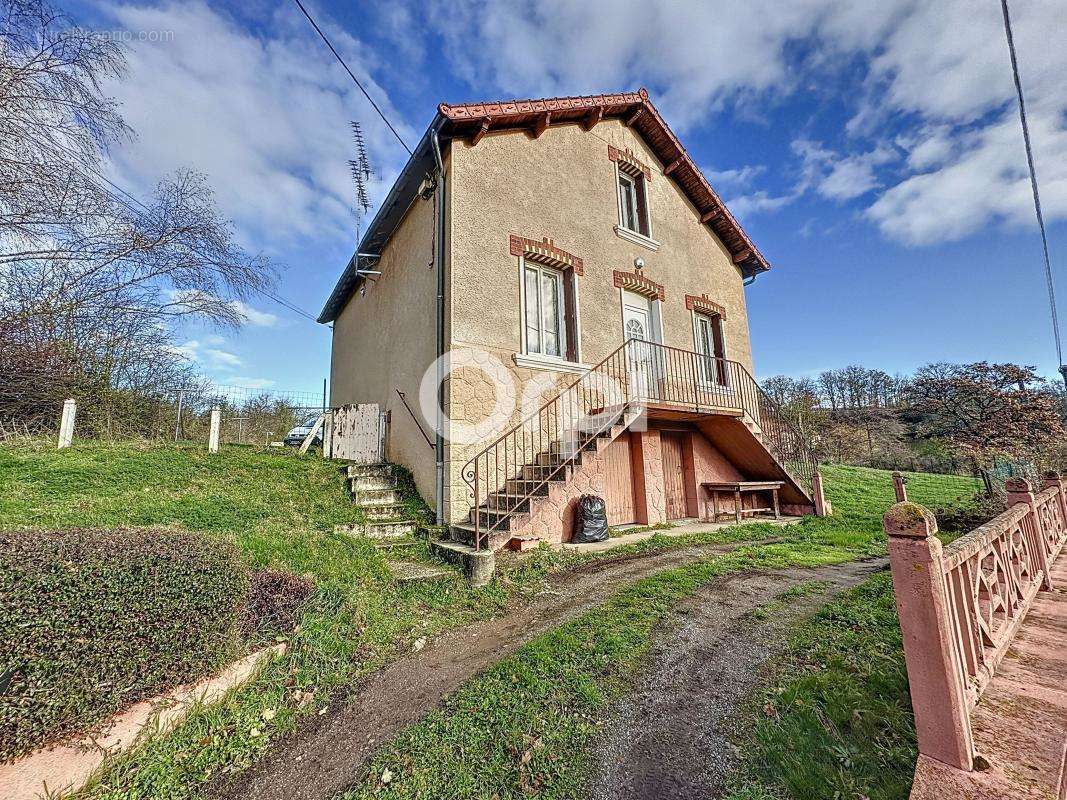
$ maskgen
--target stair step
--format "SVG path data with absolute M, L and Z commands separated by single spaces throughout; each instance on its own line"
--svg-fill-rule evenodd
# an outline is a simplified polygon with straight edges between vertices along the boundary
M 448 568 L 424 564 L 419 562 L 403 560 L 389 560 L 387 564 L 394 577 L 401 583 L 406 583 L 428 581 L 434 581 L 456 577 L 456 573 Z
M 421 545 L 422 543 L 419 539 L 408 536 L 400 536 L 392 537 L 382 538 L 375 541 L 375 545 L 378 549 L 385 550 L 401 550 Z
M 371 477 L 388 478 L 393 477 L 393 468 L 391 464 L 384 463 L 380 464 L 355 465 L 353 464 L 347 465 L 344 469 L 347 478 Z
M 356 523 L 336 526 L 334 529 L 336 533 L 358 537 L 375 539 L 409 537 L 413 536 L 418 527 L 418 523 L 409 519 L 395 519 L 391 520 L 376 520 L 361 524 Z
M 353 499 L 356 504 L 362 506 L 373 506 L 394 505 L 398 504 L 399 500 L 398 493 L 395 489 L 390 488 L 388 489 L 362 489 L 358 490 L 353 493 Z
M 464 523 L 451 526 L 449 540 L 457 544 L 468 547 L 473 547 L 476 532 L 473 524 Z M 509 532 L 495 531 L 489 535 L 488 542 L 489 549 L 496 550 L 501 548 L 513 537 Z M 482 535 L 484 539 L 486 533 L 483 529 Z
M 405 517 L 408 510 L 406 505 L 395 503 L 390 504 L 361 505 L 360 508 L 368 520 L 394 520 Z
M 473 524 L 476 514 L 483 527 L 495 526 L 494 531 L 506 532 L 518 527 L 526 521 L 531 516 L 527 512 L 510 513 L 499 511 L 492 511 L 483 507 L 476 510 L 472 509 L 470 513 L 470 519 Z
M 530 510 L 530 499 L 521 494 L 513 494 L 493 492 L 486 499 L 485 505 L 492 510 L 511 512 L 526 512 Z
M 581 451 L 571 456 L 562 456 L 558 453 L 541 452 L 535 458 L 533 462 L 535 465 L 548 466 L 558 466 L 566 460 L 576 465 L 581 463 Z
M 367 475 L 349 478 L 350 488 L 350 492 L 397 489 L 397 481 L 395 476 L 387 476 Z
M 532 494 L 535 496 L 547 496 L 549 491 L 551 482 L 559 481 L 562 482 L 563 478 L 561 474 L 546 482 L 544 478 L 540 478 L 532 480 L 526 479 L 509 479 L 505 484 L 505 489 L 506 493 L 515 495 L 526 496 Z
M 558 464 L 554 465 L 528 464 L 523 466 L 521 471 L 523 480 L 535 480 L 539 482 L 547 478 L 551 475 L 551 480 L 565 481 L 568 478 L 572 469 L 571 465 L 560 468 Z

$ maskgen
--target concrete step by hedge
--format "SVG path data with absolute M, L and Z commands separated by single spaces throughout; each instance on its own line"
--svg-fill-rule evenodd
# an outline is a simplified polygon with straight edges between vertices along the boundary
M 346 477 L 351 478 L 367 477 L 388 478 L 394 477 L 393 468 L 391 464 L 371 464 L 367 465 L 348 465 L 344 468 Z
M 413 561 L 389 560 L 388 566 L 394 577 L 401 583 L 442 580 L 456 577 L 456 573 L 452 570 L 444 567 L 431 565 Z
M 409 519 L 394 519 L 369 521 L 365 524 L 354 523 L 336 526 L 334 530 L 338 533 L 357 537 L 378 539 L 385 538 L 410 537 L 414 535 L 418 527 L 418 523 Z
M 434 554 L 446 562 L 461 566 L 473 586 L 481 586 L 486 584 L 490 581 L 495 570 L 495 555 L 492 549 L 476 550 L 472 547 L 450 540 L 439 540 L 431 542 L 431 549 Z
M 355 493 L 362 491 L 388 490 L 397 488 L 397 481 L 395 477 L 384 477 L 372 475 L 349 478 L 350 488 L 350 492 Z
M 408 514 L 408 510 L 406 506 L 402 504 L 363 505 L 361 508 L 368 520 L 374 521 L 407 518 Z

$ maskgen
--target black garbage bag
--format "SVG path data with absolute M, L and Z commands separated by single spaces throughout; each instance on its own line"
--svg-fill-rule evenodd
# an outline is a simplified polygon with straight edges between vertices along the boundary
M 606 541 L 609 537 L 608 525 L 606 515 L 606 505 L 603 499 L 594 495 L 582 495 L 579 499 L 577 520 L 573 537 L 571 541 L 578 544 L 599 542 Z

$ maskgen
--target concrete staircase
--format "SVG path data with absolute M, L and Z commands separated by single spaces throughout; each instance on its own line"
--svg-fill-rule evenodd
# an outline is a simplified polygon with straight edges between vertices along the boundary
M 415 533 L 428 521 L 414 515 L 402 499 L 393 465 L 384 463 L 368 465 L 347 465 L 344 470 L 352 503 L 361 509 L 366 522 L 336 526 L 336 532 L 372 540 L 378 549 L 390 551 L 385 560 L 395 579 L 401 583 L 432 581 L 454 578 L 455 574 L 452 570 L 423 562 L 403 559 L 403 551 L 421 544 Z
M 478 506 L 470 510 L 468 521 L 450 526 L 450 540 L 464 548 L 474 548 L 477 531 L 475 522 L 479 522 L 484 545 L 487 541 L 489 550 L 497 551 L 506 547 L 521 551 L 537 546 L 539 539 L 531 525 L 542 505 L 564 502 L 567 485 L 582 466 L 594 459 L 635 420 L 640 412 L 624 409 L 616 423 L 596 433 L 573 431 L 559 441 L 553 442 L 512 473 L 498 490 L 490 492 Z

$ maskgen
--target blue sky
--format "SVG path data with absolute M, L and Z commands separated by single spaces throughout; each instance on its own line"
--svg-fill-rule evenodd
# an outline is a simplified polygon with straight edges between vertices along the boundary
M 997 0 L 877 0 L 755 0 L 743 4 L 702 0 L 587 2 L 568 0 L 319 2 L 309 6 L 343 55 L 412 146 L 431 119 L 437 103 L 628 90 L 644 85 L 692 155 L 775 267 L 747 289 L 757 374 L 811 374 L 852 363 L 903 373 L 932 360 L 1030 362 L 1051 376 L 1056 369 L 1038 239 Z M 243 245 L 270 255 L 282 273 L 278 293 L 316 315 L 355 245 L 354 192 L 348 173 L 350 119 L 362 122 L 378 174 L 372 200 L 381 201 L 406 155 L 290 2 L 164 3 L 89 1 L 65 6 L 83 25 L 121 33 L 130 46 L 130 75 L 110 87 L 139 137 L 111 153 L 114 179 L 145 193 L 162 174 L 184 165 L 206 172 Z M 1067 7 L 1061 0 L 1015 0 L 1013 10 L 1054 267 L 1067 263 Z M 329 369 L 329 331 L 260 296 L 249 300 L 249 324 L 238 333 L 184 328 L 179 339 L 200 368 L 219 384 L 316 391 Z M 1058 282 L 1067 317 L 1067 282 Z

